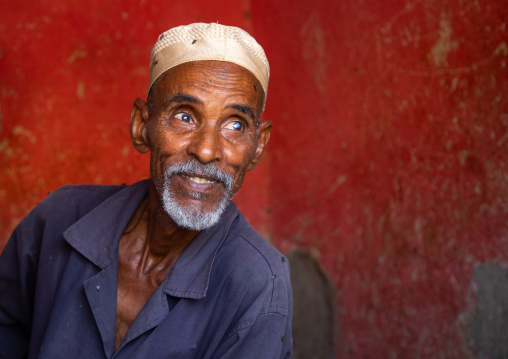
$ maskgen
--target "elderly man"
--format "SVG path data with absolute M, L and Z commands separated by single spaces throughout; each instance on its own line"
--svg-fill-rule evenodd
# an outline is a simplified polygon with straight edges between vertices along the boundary
M 127 186 L 66 186 L 52 193 L 25 218 L 14 232 L 0 259 L 0 357 L 5 358 L 233 358 L 289 358 L 292 348 L 291 325 L 292 300 L 287 259 L 271 246 L 250 226 L 231 200 L 242 184 L 246 171 L 254 169 L 261 157 L 270 135 L 271 121 L 260 121 L 267 93 L 269 67 L 263 49 L 244 30 L 212 23 L 183 26 L 171 29 L 161 35 L 153 48 L 150 67 L 150 83 L 147 101 L 135 100 L 131 115 L 131 141 L 140 153 L 150 152 L 150 179 Z

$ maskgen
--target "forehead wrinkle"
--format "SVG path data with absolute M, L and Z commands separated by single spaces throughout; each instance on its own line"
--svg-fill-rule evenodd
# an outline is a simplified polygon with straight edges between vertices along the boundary
M 199 105 L 204 107 L 205 102 L 199 98 L 182 92 L 178 92 L 172 96 L 169 100 L 165 99 L 165 104 L 167 105 L 185 103 L 190 103 Z M 255 119 L 254 110 L 252 106 L 248 105 L 238 104 L 234 103 L 226 106 L 225 108 L 228 109 L 230 108 L 240 112 L 253 119 Z
M 231 63 L 216 61 L 198 61 L 179 65 L 167 71 L 155 82 L 153 87 L 161 86 L 161 92 L 169 92 L 166 97 L 162 98 L 164 102 L 163 107 L 173 104 L 185 103 L 196 104 L 203 108 L 222 99 L 215 95 L 218 90 L 221 94 L 226 90 L 227 94 L 223 99 L 223 109 L 232 108 L 258 121 L 261 113 L 257 114 L 260 103 L 262 107 L 264 92 L 259 82 L 250 71 Z M 253 83 L 259 88 L 254 89 Z
M 173 104 L 188 103 L 196 104 L 202 107 L 207 107 L 208 105 L 219 104 L 219 102 L 223 102 L 223 109 L 233 109 L 244 114 L 252 119 L 256 119 L 254 106 L 248 104 L 242 103 L 245 100 L 240 100 L 240 104 L 236 102 L 239 96 L 243 98 L 247 101 L 249 101 L 248 97 L 250 97 L 248 93 L 244 91 L 241 91 L 235 86 L 228 87 L 230 93 L 221 99 L 212 95 L 209 101 L 207 96 L 206 99 L 202 98 L 202 90 L 205 94 L 211 92 L 214 92 L 213 87 L 217 86 L 220 87 L 227 87 L 223 84 L 206 82 L 206 84 L 196 83 L 192 83 L 193 90 L 197 90 L 195 95 L 186 93 L 184 89 L 176 93 L 167 100 L 165 102 L 166 106 Z

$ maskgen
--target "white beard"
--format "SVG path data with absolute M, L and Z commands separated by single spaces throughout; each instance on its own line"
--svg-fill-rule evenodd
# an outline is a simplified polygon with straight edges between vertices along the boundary
M 161 199 L 165 211 L 173 220 L 178 226 L 192 230 L 201 230 L 212 227 L 220 220 L 221 216 L 225 209 L 231 198 L 230 192 L 234 182 L 233 177 L 227 174 L 212 164 L 204 165 L 195 160 L 191 160 L 180 164 L 176 164 L 168 168 L 165 173 Z M 225 189 L 225 193 L 218 203 L 215 209 L 211 211 L 187 208 L 180 205 L 174 198 L 174 193 L 170 190 L 170 186 L 173 176 L 182 173 L 191 175 L 198 174 L 204 175 L 224 184 Z M 191 195 L 197 199 L 203 199 L 201 193 L 191 193 Z M 159 195 L 161 195 L 160 189 L 158 189 Z

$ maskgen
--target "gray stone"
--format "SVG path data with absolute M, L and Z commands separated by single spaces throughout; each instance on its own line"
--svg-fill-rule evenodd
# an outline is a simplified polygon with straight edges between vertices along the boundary
M 319 264 L 310 254 L 299 249 L 294 249 L 286 254 L 290 262 L 292 287 L 294 299 L 293 322 L 293 334 L 294 344 L 293 359 L 329 359 L 334 358 L 335 354 L 334 342 L 336 325 L 335 308 L 336 297 L 334 287 Z
M 487 263 L 476 266 L 474 273 L 474 280 L 477 286 L 477 310 L 473 318 L 470 329 L 470 343 L 474 349 L 478 358 L 500 359 L 504 358 L 508 358 L 508 270 L 493 264 Z

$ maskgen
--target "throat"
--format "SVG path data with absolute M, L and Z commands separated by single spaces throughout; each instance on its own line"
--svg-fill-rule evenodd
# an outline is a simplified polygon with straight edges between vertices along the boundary
M 130 328 L 139 314 L 146 305 L 154 293 L 169 274 L 177 258 L 170 261 L 161 266 L 155 264 L 146 258 L 146 252 L 134 250 L 129 245 L 129 235 L 121 237 L 119 249 L 116 321 L 115 344 L 115 351 L 118 350 Z
M 118 256 L 117 302 L 116 317 L 115 352 L 120 348 L 127 333 L 137 317 L 157 289 L 167 277 L 178 258 L 197 233 L 192 235 L 187 231 L 180 232 L 168 229 L 156 219 L 155 211 L 151 209 L 151 204 L 145 202 L 141 203 L 129 222 L 119 241 Z

